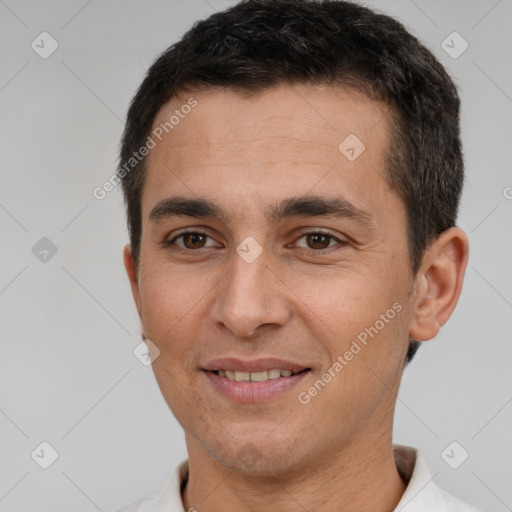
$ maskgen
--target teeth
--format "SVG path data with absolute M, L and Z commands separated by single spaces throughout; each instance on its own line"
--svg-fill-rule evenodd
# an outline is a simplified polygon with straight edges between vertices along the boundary
M 249 381 L 250 379 L 250 374 L 246 372 L 235 371 L 235 381 Z
M 237 371 L 223 370 L 218 370 L 218 376 L 225 377 L 233 381 L 246 381 L 261 382 L 282 377 L 290 377 L 294 373 L 289 370 L 271 369 L 267 371 L 255 372 L 250 373 L 248 372 Z
M 272 370 L 268 370 L 268 375 L 269 379 L 275 379 L 280 377 L 281 375 L 281 370 L 277 369 L 270 369 Z
M 269 378 L 268 371 L 262 371 L 260 372 L 255 372 L 250 374 L 250 380 L 258 382 L 262 381 L 266 381 L 270 379 Z

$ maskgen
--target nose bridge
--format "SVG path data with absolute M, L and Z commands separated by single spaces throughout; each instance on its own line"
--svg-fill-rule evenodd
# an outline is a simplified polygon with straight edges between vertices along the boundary
M 247 239 L 237 247 L 222 285 L 216 303 L 214 311 L 215 320 L 223 324 L 238 336 L 251 336 L 262 324 L 273 324 L 277 325 L 285 323 L 288 316 L 288 307 L 286 298 L 273 273 L 269 267 L 269 259 L 262 247 L 260 251 L 252 241 Z

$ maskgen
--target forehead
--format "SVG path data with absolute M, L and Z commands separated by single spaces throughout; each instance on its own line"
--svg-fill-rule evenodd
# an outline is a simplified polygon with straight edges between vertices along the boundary
M 173 98 L 160 110 L 154 122 L 151 136 L 156 144 L 148 156 L 146 183 L 143 194 L 143 217 L 151 206 L 144 198 L 152 197 L 151 204 L 172 194 L 210 196 L 227 200 L 234 198 L 257 197 L 263 209 L 266 202 L 274 202 L 288 195 L 301 195 L 309 191 L 322 194 L 341 187 L 352 196 L 353 203 L 364 202 L 370 191 L 375 196 L 376 187 L 390 192 L 385 178 L 386 158 L 391 135 L 388 106 L 354 90 L 302 84 L 291 86 L 279 86 L 254 94 L 243 94 L 226 89 L 215 89 L 182 95 Z
M 386 104 L 371 99 L 363 93 L 353 89 L 302 84 L 291 86 L 280 85 L 255 93 L 237 92 L 222 88 L 187 94 L 182 92 L 179 97 L 174 97 L 159 110 L 153 125 L 153 129 L 164 125 L 174 115 L 174 126 L 167 131 L 173 135 L 167 142 L 167 147 L 193 143 L 200 145 L 241 141 L 253 142 L 255 138 L 286 137 L 291 143 L 294 135 L 312 144 L 329 145 L 336 150 L 341 136 L 353 133 L 369 142 L 379 136 L 387 122 L 389 108 Z M 193 97 L 198 104 L 190 109 L 186 107 Z M 243 135 L 249 135 L 254 139 L 243 139 Z M 381 130 L 372 130 L 379 124 Z

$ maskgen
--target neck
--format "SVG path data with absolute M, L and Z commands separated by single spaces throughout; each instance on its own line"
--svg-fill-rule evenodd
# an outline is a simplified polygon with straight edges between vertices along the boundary
M 321 510 L 325 512 L 390 512 L 394 510 L 406 488 L 398 472 L 393 455 L 391 435 L 373 437 L 374 442 L 370 442 L 366 431 L 342 448 L 306 462 L 297 470 L 278 476 L 256 477 L 240 473 L 221 465 L 205 453 L 195 439 L 186 438 L 189 455 L 189 479 L 182 498 L 186 511 L 219 512 L 227 510 L 268 512 L 278 510 L 284 512 L 302 510 Z

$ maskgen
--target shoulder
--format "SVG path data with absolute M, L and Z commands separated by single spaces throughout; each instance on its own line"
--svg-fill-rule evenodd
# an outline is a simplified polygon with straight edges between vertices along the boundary
M 155 508 L 159 496 L 157 493 L 147 497 L 136 501 L 126 505 L 119 509 L 113 512 L 154 512 Z
M 407 487 L 400 501 L 395 509 L 395 512 L 425 512 L 434 510 L 437 512 L 480 512 L 479 510 L 452 495 L 437 485 L 427 466 L 425 459 L 419 451 L 410 447 L 394 445 L 394 456 L 398 471 L 403 480 L 407 483 Z
M 442 499 L 445 504 L 447 512 L 481 512 L 481 511 L 466 503 L 461 500 L 450 494 L 442 488 L 438 487 L 438 491 Z
M 167 483 L 160 492 L 154 494 L 126 505 L 112 512 L 184 512 L 181 497 L 181 489 L 188 479 L 188 458 L 178 464 L 176 468 L 172 471 L 170 478 Z

